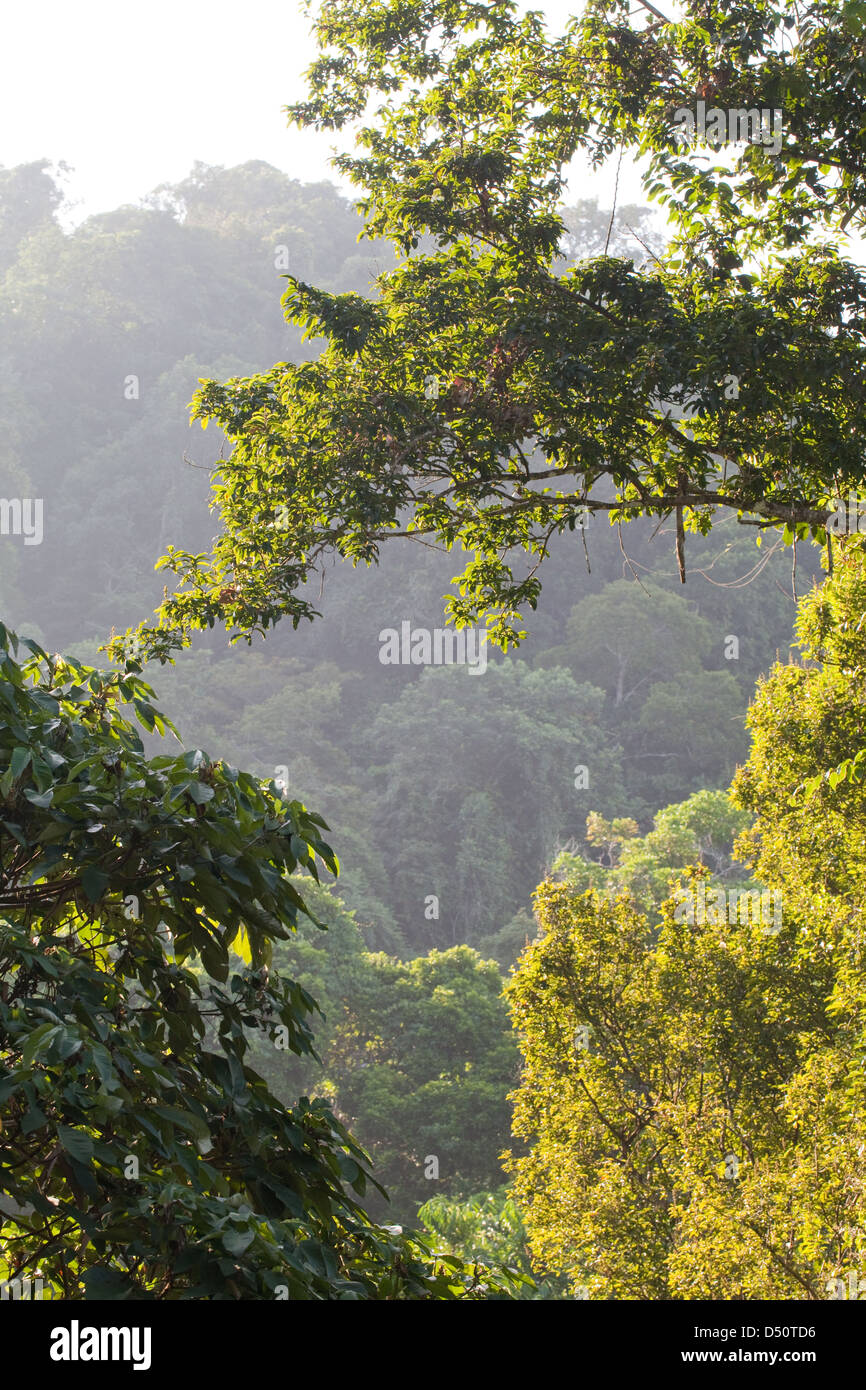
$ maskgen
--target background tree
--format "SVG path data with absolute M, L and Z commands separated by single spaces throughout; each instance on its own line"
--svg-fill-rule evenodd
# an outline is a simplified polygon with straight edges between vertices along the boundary
M 580 893 L 592 888 L 617 894 L 626 891 L 651 921 L 657 921 L 662 904 L 669 898 L 671 883 L 680 877 L 678 871 L 696 864 L 710 869 L 715 883 L 734 888 L 753 886 L 742 866 L 733 863 L 734 841 L 752 824 L 749 813 L 731 804 L 729 792 L 701 790 L 683 801 L 663 808 L 654 816 L 652 828 L 642 837 L 634 820 L 615 820 L 611 823 L 594 813 L 588 817 L 586 839 L 589 857 L 566 848 L 555 858 L 550 876 Z
M 509 1029 L 499 969 L 466 946 L 460 946 L 401 962 L 378 954 L 367 957 L 368 970 L 349 998 L 327 1061 L 334 1105 L 372 1155 L 377 1176 L 393 1199 L 387 1206 L 372 1192 L 368 1203 L 376 1215 L 414 1224 L 418 1206 L 436 1192 L 461 1198 L 502 1183 L 501 1156 L 508 1129 L 507 1093 L 516 1075 L 517 1051 Z
M 588 791 L 576 789 L 575 767 L 585 766 L 593 799 L 605 809 L 618 809 L 623 798 L 616 752 L 601 725 L 601 693 L 589 685 L 576 683 L 566 671 L 534 672 L 522 662 L 508 662 L 475 675 L 456 667 L 429 670 L 393 704 L 381 709 L 370 735 L 381 762 L 379 805 L 383 831 L 394 845 L 391 888 L 409 942 L 449 945 L 460 939 L 472 943 L 502 924 L 512 904 L 528 900 L 532 882 L 549 857 L 559 836 L 573 834 L 582 824 Z M 425 904 L 430 894 L 438 898 L 436 918 L 428 914 Z M 431 822 L 440 827 L 432 844 L 422 828 Z
M 496 1251 L 498 1262 L 517 1271 L 528 1280 L 516 1289 L 515 1296 L 520 1299 L 549 1300 L 563 1297 L 567 1291 L 564 1279 L 551 1276 L 533 1266 L 526 1243 L 526 1235 L 519 1209 L 506 1188 L 490 1192 L 483 1192 L 463 1201 L 442 1196 L 430 1198 L 420 1209 L 419 1216 L 428 1231 L 435 1236 L 440 1247 L 469 1258 L 490 1259 L 490 1252 Z
M 8 169 L 0 169 L 0 264 L 4 272 L 15 262 L 25 241 L 45 226 L 54 227 L 56 214 L 64 198 L 55 176 L 64 173 L 67 166 L 61 164 L 53 171 L 49 162 L 42 160 Z
M 565 644 L 544 653 L 544 664 L 565 663 L 578 678 L 592 672 L 593 683 L 605 688 L 617 710 L 627 704 L 640 705 L 653 681 L 700 670 L 711 648 L 712 632 L 709 623 L 691 612 L 678 596 L 651 590 L 623 579 L 609 584 L 602 593 L 588 596 L 575 605 L 567 623 Z

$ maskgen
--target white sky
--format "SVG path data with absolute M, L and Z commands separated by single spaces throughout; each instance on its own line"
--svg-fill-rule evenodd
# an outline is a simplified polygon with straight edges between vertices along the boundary
M 304 71 L 315 55 L 310 22 L 298 0 L 156 0 L 138 5 L 116 0 L 39 0 L 39 4 L 8 6 L 3 18 L 4 68 L 0 82 L 0 167 L 46 158 L 73 166 L 63 183 L 70 203 L 61 220 L 70 227 L 88 215 L 137 201 L 160 183 L 182 181 L 197 160 L 226 167 L 253 159 L 264 160 L 300 180 L 339 179 L 327 163 L 335 143 L 348 148 L 350 134 L 288 128 L 282 108 L 305 94 Z M 611 206 L 615 179 L 615 160 L 596 174 L 575 162 L 569 184 L 570 198 L 597 197 L 601 206 Z M 570 16 L 581 9 L 583 0 L 520 0 L 520 7 L 541 9 L 553 32 L 561 32 Z M 645 201 L 636 164 L 623 158 L 618 189 L 618 204 Z M 864 263 L 866 246 L 860 239 L 843 239 L 844 253 Z M 666 11 L 675 17 L 679 6 L 668 0 Z
M 304 181 L 337 177 L 327 164 L 332 147 L 347 135 L 288 129 L 281 107 L 304 96 L 303 72 L 315 55 L 309 22 L 297 0 L 148 0 L 142 5 L 115 0 L 40 0 L 39 4 L 7 6 L 3 19 L 4 60 L 0 94 L 0 165 L 9 166 L 42 158 L 69 163 L 74 171 L 65 181 L 72 221 L 137 200 L 159 184 L 184 179 L 196 160 L 229 166 L 251 159 L 261 159 Z M 578 172 L 570 185 L 574 197 L 596 196 L 608 206 L 613 192 L 614 170 L 592 176 Z M 576 7 L 573 0 L 534 1 L 557 31 Z M 637 173 L 624 160 L 619 185 L 619 202 L 643 201 Z

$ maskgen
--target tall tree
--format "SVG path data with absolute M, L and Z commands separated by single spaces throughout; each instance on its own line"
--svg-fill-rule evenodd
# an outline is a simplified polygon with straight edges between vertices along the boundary
M 679 23 L 624 0 L 593 0 L 561 36 L 549 35 L 539 12 L 520 13 L 512 0 L 389 1 L 359 16 L 348 0 L 327 0 L 316 23 L 321 55 L 310 71 L 310 96 L 290 109 L 299 124 L 338 129 L 360 120 L 356 151 L 338 156 L 337 165 L 361 190 L 367 233 L 392 240 L 402 259 L 379 279 L 377 300 L 334 294 L 290 276 L 284 301 L 288 319 L 328 343 L 317 362 L 283 363 L 256 377 L 204 384 L 195 399 L 195 418 L 218 423 L 233 445 L 213 492 L 224 526 L 209 555 L 170 548 L 164 562 L 179 580 L 145 642 L 164 657 L 198 628 L 224 622 L 237 636 L 315 614 L 302 585 L 330 552 L 372 563 L 385 539 L 400 535 L 471 552 L 450 612 L 458 624 L 484 619 L 504 646 L 522 634 L 522 610 L 537 603 L 540 568 L 552 536 L 577 529 L 589 508 L 619 522 L 641 515 L 673 518 L 679 574 L 686 576 L 685 535 L 707 530 L 721 507 L 760 527 L 785 524 L 788 535 L 823 539 L 833 497 L 861 478 L 865 403 L 862 317 L 866 282 L 856 267 L 806 234 L 862 224 L 863 27 L 859 5 L 785 0 L 688 0 Z M 579 152 L 599 161 L 620 150 L 647 156 L 649 192 L 667 204 L 677 234 L 666 253 L 641 265 L 607 253 L 559 274 L 556 258 L 565 232 L 559 209 L 569 160 Z M 707 102 L 717 102 L 728 140 L 752 133 L 737 154 L 707 165 L 706 148 L 683 146 L 682 110 L 705 116 Z M 771 116 L 768 140 L 749 125 L 751 109 Z
M 864 1128 L 866 1124 L 866 978 L 861 905 L 866 868 L 862 791 L 849 779 L 820 775 L 845 750 L 864 751 L 866 549 L 858 538 L 844 545 L 834 577 L 802 603 L 799 628 L 809 662 L 777 666 L 759 691 L 750 715 L 753 749 L 735 784 L 737 800 L 757 817 L 738 845 L 767 897 L 732 897 L 700 868 L 682 871 L 682 890 L 663 904 L 661 929 L 652 926 L 625 893 L 612 902 L 563 884 L 545 884 L 539 894 L 540 937 L 525 952 L 509 990 L 525 1061 L 515 1109 L 515 1135 L 528 1146 L 510 1162 L 534 1256 L 599 1298 L 824 1299 L 859 1291 L 866 1249 Z M 679 816 L 658 818 L 676 859 L 688 829 L 709 853 L 736 824 L 704 800 Z

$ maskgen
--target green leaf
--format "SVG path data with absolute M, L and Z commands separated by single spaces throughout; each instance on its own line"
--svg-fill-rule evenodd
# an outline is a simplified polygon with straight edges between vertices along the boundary
M 152 1107 L 155 1114 L 184 1130 L 200 1141 L 209 1141 L 211 1137 L 209 1128 L 206 1122 L 199 1116 L 190 1111 L 167 1105 L 157 1105 Z
M 43 1043 L 47 1046 L 52 1037 L 61 1031 L 61 1025 L 48 1022 L 40 1025 L 29 1034 L 22 1048 L 21 1055 L 22 1064 L 26 1067 L 32 1065 L 36 1056 L 43 1048 Z
M 31 760 L 31 749 L 18 746 L 13 749 L 10 761 L 10 767 L 13 781 L 18 778 Z
M 20 1089 L 22 1082 L 13 1076 L 8 1076 L 0 1079 L 0 1103 L 6 1100 L 18 1090 Z
M 229 1228 L 222 1234 L 222 1244 L 229 1254 L 236 1256 L 242 1256 L 250 1246 L 255 1238 L 255 1232 L 249 1229 L 236 1230 Z
M 93 1142 L 90 1136 L 82 1130 L 60 1125 L 57 1130 L 58 1140 L 65 1151 L 78 1162 L 85 1165 L 90 1163 L 93 1156 Z
M 214 788 L 202 782 L 196 781 L 190 784 L 186 789 L 192 800 L 198 805 L 202 805 L 212 800 L 215 794 Z
M 24 796 L 31 804 L 39 808 L 44 809 L 48 808 L 52 803 L 54 796 L 54 789 L 52 787 L 42 792 L 38 792 L 28 789 L 24 789 Z
M 97 903 L 103 896 L 107 888 L 109 881 L 108 875 L 98 868 L 91 866 L 82 871 L 81 878 L 82 888 L 90 902 Z
M 85 1271 L 83 1277 L 85 1289 L 85 1298 L 89 1301 L 100 1300 L 113 1301 L 129 1299 L 134 1293 L 137 1299 L 143 1295 L 135 1290 L 129 1277 L 117 1269 L 101 1266 L 95 1266 Z
M 39 1108 L 34 1106 L 29 1109 L 23 1117 L 21 1124 L 21 1131 L 23 1135 L 27 1135 L 34 1131 L 43 1127 L 48 1123 L 47 1117 Z

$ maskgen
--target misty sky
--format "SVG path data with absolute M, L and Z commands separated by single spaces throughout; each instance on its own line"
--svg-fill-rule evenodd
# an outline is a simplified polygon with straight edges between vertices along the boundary
M 74 205 L 67 221 L 136 201 L 158 184 L 184 179 L 196 160 L 229 166 L 250 159 L 263 159 L 301 180 L 337 179 L 326 163 L 338 135 L 288 129 L 281 107 L 304 94 L 303 72 L 315 55 L 309 22 L 297 0 L 247 0 L 241 5 L 214 0 L 152 0 L 145 4 L 125 4 L 120 0 L 41 0 L 40 5 L 10 7 L 4 15 L 4 72 L 0 90 L 0 164 L 8 166 L 45 157 L 74 166 L 65 186 Z M 608 204 L 613 191 L 613 169 L 594 177 L 577 168 L 570 187 L 574 198 L 593 196 Z M 624 162 L 620 180 L 619 201 L 642 201 L 637 174 Z M 539 5 L 555 28 L 576 8 L 566 0 Z
M 0 90 L 0 167 L 43 158 L 73 166 L 63 183 L 70 203 L 61 220 L 69 227 L 91 214 L 137 201 L 160 183 L 181 181 L 196 161 L 227 166 L 260 158 L 300 180 L 339 179 L 327 162 L 336 142 L 349 146 L 349 134 L 289 129 L 282 108 L 305 93 L 304 71 L 315 56 L 310 23 L 299 0 L 246 0 L 241 6 L 220 0 L 150 0 L 141 6 L 116 0 L 42 0 L 38 6 L 9 8 L 4 15 L 4 72 Z M 565 201 L 594 197 L 609 207 L 614 193 L 616 161 L 594 174 L 581 159 L 573 164 Z M 584 0 L 522 0 L 520 8 L 542 9 L 552 30 L 560 31 Z M 626 155 L 620 170 L 617 203 L 645 202 L 636 165 Z M 860 238 L 839 238 L 847 255 L 866 263 L 866 244 Z M 678 7 L 669 3 L 668 12 L 675 17 Z

